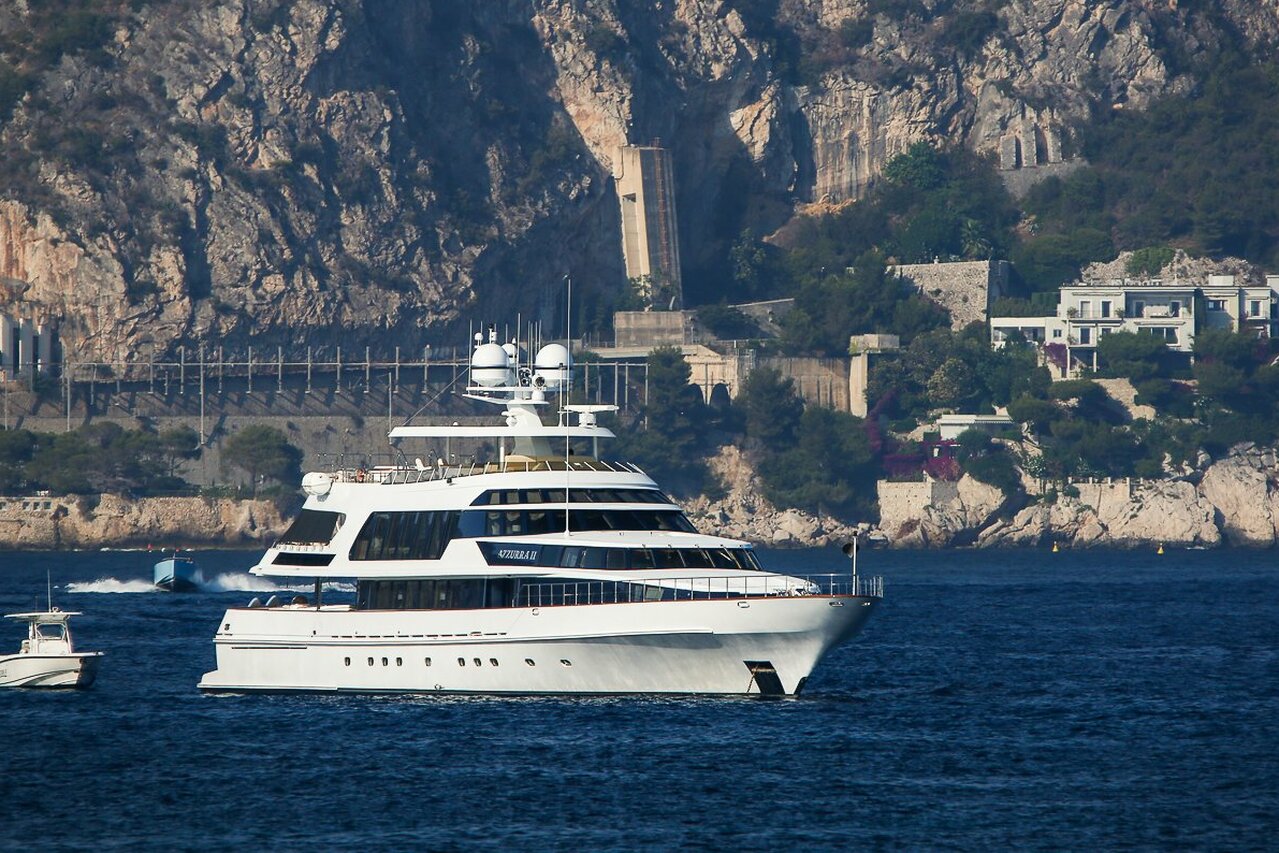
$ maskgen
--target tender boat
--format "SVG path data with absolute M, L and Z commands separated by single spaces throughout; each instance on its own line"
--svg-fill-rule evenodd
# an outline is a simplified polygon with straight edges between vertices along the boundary
M 698 532 L 675 503 L 635 464 L 601 458 L 597 446 L 614 434 L 597 423 L 597 414 L 615 407 L 560 404 L 558 421 L 546 425 L 538 413 L 550 394 L 571 387 L 570 355 L 565 345 L 547 344 L 525 363 L 517 341 L 500 346 L 492 329 L 486 344 L 478 334 L 465 396 L 503 406 L 500 423 L 488 426 L 402 426 L 391 430 L 392 441 L 427 440 L 437 452 L 404 464 L 310 472 L 302 479 L 307 498 L 298 518 L 250 571 L 289 584 L 313 582 L 314 595 L 228 609 L 214 634 L 216 666 L 198 685 L 209 692 L 312 691 L 517 694 L 799 694 L 813 669 L 830 650 L 856 636 L 882 598 L 882 579 L 846 574 L 799 576 L 766 571 L 749 543 Z M 354 603 L 324 603 L 323 583 L 355 580 Z M 496 458 L 459 463 L 451 452 L 467 441 L 496 448 Z
M 197 564 L 191 557 L 179 556 L 176 552 L 173 556 L 164 558 L 154 564 L 153 571 L 154 585 L 159 589 L 172 592 L 189 592 L 197 590 L 203 582 L 203 577 Z
M 8 614 L 4 618 L 27 622 L 29 636 L 24 640 L 18 653 L 0 657 L 0 687 L 82 688 L 90 686 L 94 682 L 102 652 L 75 652 L 69 625 L 71 617 L 83 615 L 77 612 L 65 612 L 52 607 L 49 611 Z

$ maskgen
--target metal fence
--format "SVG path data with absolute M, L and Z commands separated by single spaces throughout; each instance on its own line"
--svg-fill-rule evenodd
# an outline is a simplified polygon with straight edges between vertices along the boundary
M 726 575 L 678 578 L 671 577 L 616 580 L 593 580 L 521 584 L 516 606 L 527 607 L 561 606 L 671 601 L 726 600 L 766 597 L 843 596 L 883 597 L 883 577 L 861 577 L 837 574 L 791 576 L 756 575 Z

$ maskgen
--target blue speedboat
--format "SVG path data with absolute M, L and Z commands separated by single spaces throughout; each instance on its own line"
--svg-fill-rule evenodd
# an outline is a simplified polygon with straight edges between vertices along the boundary
M 154 584 L 160 590 L 175 592 L 188 592 L 197 590 L 204 581 L 197 563 L 189 557 L 175 555 L 165 558 L 154 564 Z

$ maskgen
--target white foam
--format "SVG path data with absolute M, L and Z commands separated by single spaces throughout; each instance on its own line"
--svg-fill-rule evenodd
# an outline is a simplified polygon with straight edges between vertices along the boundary
M 113 578 L 104 578 L 89 582 L 75 582 L 67 583 L 64 588 L 66 592 L 73 593 L 144 593 L 156 591 L 154 585 L 151 581 L 142 579 L 130 580 L 120 580 Z
M 259 592 L 275 592 L 284 589 L 269 580 L 245 573 L 232 572 L 220 574 L 209 579 L 200 585 L 201 590 L 212 592 L 229 592 L 236 591 Z

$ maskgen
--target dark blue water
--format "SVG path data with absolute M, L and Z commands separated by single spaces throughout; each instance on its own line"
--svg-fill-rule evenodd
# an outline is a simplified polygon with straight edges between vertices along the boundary
M 93 848 L 631 849 L 636 848 L 1107 848 L 1276 849 L 1279 831 L 1279 560 L 1274 553 L 1172 551 L 1165 555 L 1107 552 L 869 553 L 862 568 L 887 576 L 887 600 L 860 640 L 833 653 L 815 673 L 801 699 L 482 699 L 200 695 L 194 685 L 213 662 L 211 638 L 223 608 L 251 597 L 245 591 L 193 594 L 55 592 L 55 604 L 87 612 L 78 622 L 80 646 L 108 652 L 97 685 L 84 692 L 0 691 L 0 844 L 6 847 Z M 151 560 L 144 554 L 0 555 L 0 613 L 42 605 L 46 567 L 55 583 L 146 580 Z M 829 571 L 845 565 L 834 552 L 766 554 L 767 565 Z M 198 556 L 208 575 L 242 572 L 255 555 L 212 551 Z M 18 631 L 8 625 L 0 647 L 17 649 Z M 223 588 L 246 580 L 233 574 L 219 578 Z

